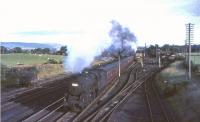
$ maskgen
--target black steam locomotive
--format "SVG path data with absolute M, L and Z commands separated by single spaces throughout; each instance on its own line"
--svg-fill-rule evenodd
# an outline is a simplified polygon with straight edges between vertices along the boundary
M 65 108 L 69 109 L 73 111 L 79 112 L 80 111 L 88 105 L 93 100 L 96 98 L 102 88 L 103 88 L 110 82 L 115 78 L 118 76 L 119 71 L 118 66 L 118 62 L 115 62 L 108 65 L 102 66 L 98 68 L 94 69 L 88 70 L 83 71 L 81 75 L 76 76 L 74 81 L 70 82 L 68 86 L 68 92 L 69 93 L 65 94 L 65 100 L 64 104 Z M 133 56 L 129 57 L 127 57 L 121 60 L 121 71 L 123 71 L 130 66 L 131 63 L 133 63 Z

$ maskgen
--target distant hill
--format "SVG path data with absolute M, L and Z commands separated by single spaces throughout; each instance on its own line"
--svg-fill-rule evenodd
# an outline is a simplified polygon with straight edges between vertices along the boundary
M 9 48 L 20 47 L 24 49 L 28 49 L 43 48 L 47 48 L 54 49 L 52 48 L 56 49 L 55 48 L 57 49 L 61 47 L 63 45 L 57 44 L 52 44 L 38 43 L 31 43 L 17 42 L 1 42 L 1 46 L 3 46 Z

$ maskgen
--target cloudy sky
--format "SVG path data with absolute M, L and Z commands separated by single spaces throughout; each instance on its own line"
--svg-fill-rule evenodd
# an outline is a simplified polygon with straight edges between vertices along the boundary
M 54 43 L 66 44 L 73 43 L 83 45 L 83 41 L 92 44 L 92 42 L 96 42 L 101 43 L 101 40 L 109 40 L 108 33 L 111 27 L 110 20 L 117 20 L 122 25 L 128 27 L 136 36 L 138 41 L 138 45 L 143 45 L 147 42 L 147 45 L 158 43 L 160 46 L 166 43 L 173 44 L 184 44 L 185 36 L 185 24 L 190 22 L 195 24 L 194 43 L 200 44 L 200 0 L 129 0 L 0 0 L 0 40 L 4 42 L 31 42 Z

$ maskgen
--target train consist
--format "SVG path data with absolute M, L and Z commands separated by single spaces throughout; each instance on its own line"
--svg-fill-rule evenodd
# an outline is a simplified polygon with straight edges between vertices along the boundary
M 73 82 L 68 82 L 68 91 L 65 95 L 65 100 L 64 105 L 66 109 L 70 109 L 70 110 L 79 112 L 95 99 L 97 97 L 101 90 L 103 88 L 113 80 L 113 79 L 118 77 L 119 70 L 118 67 L 118 62 L 116 61 L 112 63 L 109 63 L 109 65 L 102 65 L 102 66 L 91 69 L 84 70 L 81 74 L 77 75 L 74 75 L 75 81 Z M 133 63 L 133 61 L 141 62 L 141 66 L 143 67 L 143 63 L 147 64 L 151 64 L 158 65 L 158 59 L 154 58 L 150 59 L 149 58 L 145 61 L 142 60 L 143 58 L 136 55 L 134 56 L 127 57 L 122 59 L 120 65 L 122 73 L 129 66 Z M 167 66 L 176 59 L 175 58 L 174 56 L 168 55 L 170 56 L 162 56 L 161 59 L 161 68 L 163 68 Z
M 74 76 L 76 80 L 74 81 L 76 82 L 69 82 L 68 87 L 68 92 L 69 93 L 65 94 L 65 100 L 64 105 L 66 109 L 70 109 L 70 110 L 78 112 L 80 111 L 88 105 L 91 101 L 95 99 L 100 92 L 102 88 L 103 88 L 118 76 L 119 71 L 118 66 L 118 62 L 113 62 L 113 63 L 93 69 L 83 71 L 83 73 L 79 75 Z M 126 70 L 133 62 L 134 59 L 132 55 L 131 57 L 127 57 L 122 59 L 120 64 L 122 72 Z

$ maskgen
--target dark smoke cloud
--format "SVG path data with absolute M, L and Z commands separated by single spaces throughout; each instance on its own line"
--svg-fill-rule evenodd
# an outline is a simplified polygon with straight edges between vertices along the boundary
M 112 28 L 110 32 L 109 33 L 110 37 L 113 37 L 111 38 L 115 40 L 113 41 L 122 41 L 122 40 L 126 42 L 132 42 L 134 41 L 135 43 L 136 39 L 136 38 L 134 34 L 126 27 L 124 27 L 117 22 L 117 21 L 114 20 L 110 22 L 112 23 Z
M 110 32 L 109 33 L 110 38 L 111 36 L 112 42 L 112 43 L 109 49 L 112 52 L 110 53 L 114 53 L 123 52 L 124 55 L 129 55 L 127 54 L 133 52 L 137 49 L 135 49 L 135 44 L 137 40 L 135 35 L 126 27 L 124 27 L 116 21 L 114 19 L 112 22 L 111 20 L 112 26 L 112 28 Z

